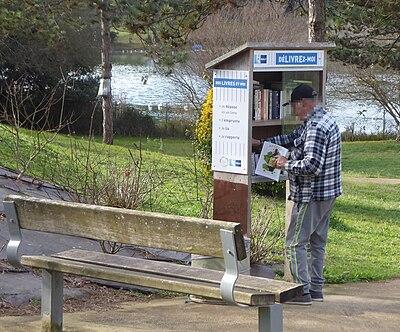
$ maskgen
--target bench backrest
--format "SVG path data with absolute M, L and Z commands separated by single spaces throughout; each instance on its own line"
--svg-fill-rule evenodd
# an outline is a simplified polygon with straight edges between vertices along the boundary
M 234 235 L 238 260 L 244 259 L 246 255 L 241 227 L 239 223 L 171 215 L 149 212 L 67 202 L 10 195 L 4 198 L 4 202 L 13 202 L 18 217 L 19 227 L 23 229 L 75 236 L 98 240 L 105 240 L 127 244 L 185 252 L 216 257 L 223 257 L 220 229 L 232 231 Z M 7 219 L 11 218 L 7 214 Z

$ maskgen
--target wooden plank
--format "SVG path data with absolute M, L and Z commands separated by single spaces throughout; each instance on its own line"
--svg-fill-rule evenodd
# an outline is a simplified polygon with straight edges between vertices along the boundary
M 224 220 L 234 222 L 240 222 L 244 234 L 247 233 L 249 214 L 249 194 L 250 186 L 246 184 L 240 184 L 222 180 L 214 179 L 214 189 L 213 212 L 213 219 Z
M 189 280 L 207 282 L 219 285 L 224 272 L 220 271 L 185 266 L 171 263 L 148 260 L 117 255 L 113 255 L 77 249 L 73 249 L 65 252 L 54 254 L 53 257 L 61 258 L 79 262 L 97 264 L 103 266 L 111 267 L 156 274 L 160 276 L 175 276 L 179 275 L 181 278 Z M 240 275 L 236 285 L 241 288 L 258 291 L 272 293 L 274 294 L 276 302 L 285 302 L 297 296 L 302 295 L 303 289 L 302 285 L 271 279 L 262 278 L 244 275 Z
M 67 260 L 53 257 L 39 256 L 22 256 L 21 261 L 23 265 L 38 268 L 56 271 L 117 282 L 158 289 L 213 298 L 217 299 L 221 299 L 219 285 L 210 283 L 183 279 L 175 276 L 158 276 L 153 274 L 98 265 Z M 235 299 L 238 303 L 254 306 L 264 306 L 274 303 L 274 295 L 269 293 L 265 293 L 247 289 L 237 288 L 234 293 Z
M 218 257 L 223 257 L 220 235 L 220 229 L 226 229 L 234 232 L 236 240 L 239 260 L 245 259 L 246 255 L 243 237 L 240 224 L 208 219 L 195 218 L 132 210 L 67 202 L 11 195 L 6 197 L 4 201 L 12 201 L 16 204 L 20 227 L 26 229 L 76 236 L 92 239 L 105 240 L 148 247 L 158 248 Z

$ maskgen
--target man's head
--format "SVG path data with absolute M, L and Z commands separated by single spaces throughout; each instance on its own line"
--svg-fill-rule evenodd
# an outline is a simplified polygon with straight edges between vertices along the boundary
M 292 91 L 291 96 L 291 106 L 294 114 L 302 120 L 306 119 L 307 115 L 313 110 L 317 103 L 316 97 L 317 93 L 312 87 L 306 84 L 301 84 Z

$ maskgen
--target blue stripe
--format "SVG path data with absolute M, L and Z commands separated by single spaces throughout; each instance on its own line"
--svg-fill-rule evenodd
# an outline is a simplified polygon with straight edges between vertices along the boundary
M 227 88 L 233 88 L 246 89 L 247 87 L 247 80 L 245 79 L 238 79 L 220 78 L 215 78 L 214 81 L 214 87 Z
M 309 53 L 301 52 L 295 52 L 287 53 L 285 52 L 279 53 L 280 52 L 276 53 L 276 65 L 317 65 L 317 53 L 315 52 L 307 52 Z

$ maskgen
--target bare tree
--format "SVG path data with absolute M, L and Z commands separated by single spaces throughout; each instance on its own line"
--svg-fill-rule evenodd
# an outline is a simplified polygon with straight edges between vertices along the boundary
M 392 71 L 378 67 L 361 68 L 347 65 L 345 67 L 338 62 L 334 64 L 335 66 L 335 73 L 339 75 L 337 80 L 334 76 L 330 83 L 330 94 L 340 99 L 358 101 L 363 103 L 367 102 L 370 106 L 375 105 L 383 111 L 383 121 L 382 132 L 384 133 L 389 129 L 391 132 L 394 128 L 386 128 L 386 115 L 393 119 L 396 129 L 397 140 L 400 140 L 400 102 L 399 98 L 400 84 L 400 76 L 396 71 Z M 347 89 L 342 89 L 345 83 Z M 360 115 L 364 114 L 360 111 Z
M 396 139 L 400 142 L 400 101 L 399 97 L 400 85 L 400 76 L 393 73 L 378 73 L 371 68 L 361 69 L 353 70 L 353 74 L 356 79 L 357 84 L 362 88 L 366 99 L 371 100 L 380 106 L 384 113 L 389 114 L 396 124 L 397 130 Z M 385 127 L 385 118 L 384 120 L 383 127 Z
M 192 104 L 197 106 L 202 102 L 205 88 L 199 81 L 210 81 L 211 72 L 206 70 L 205 64 L 215 58 L 247 42 L 307 42 L 307 24 L 305 18 L 294 13 L 286 13 L 284 5 L 271 2 L 250 1 L 246 6 L 239 8 L 226 8 L 209 16 L 200 28 L 189 35 L 188 45 L 192 47 L 188 55 L 188 61 L 184 64 L 176 67 L 171 76 L 177 83 L 180 89 L 186 91 L 185 95 Z M 189 81 L 187 77 L 193 77 Z

